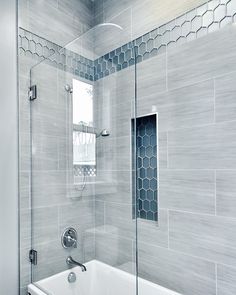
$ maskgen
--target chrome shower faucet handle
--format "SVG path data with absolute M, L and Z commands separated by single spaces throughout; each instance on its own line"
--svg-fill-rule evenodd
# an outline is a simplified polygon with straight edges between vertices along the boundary
M 61 237 L 61 241 L 63 248 L 67 249 L 68 248 L 77 248 L 77 233 L 75 229 L 71 227 L 67 228 L 67 230 L 66 228 Z

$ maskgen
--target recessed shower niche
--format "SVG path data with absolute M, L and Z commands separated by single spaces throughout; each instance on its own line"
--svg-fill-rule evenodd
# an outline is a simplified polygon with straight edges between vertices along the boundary
M 136 201 L 136 214 L 138 218 L 154 221 L 158 221 L 158 114 L 151 114 L 132 119 L 132 123 L 133 157 L 133 168 L 136 162 L 136 172 L 134 176 L 133 187 L 136 182 L 136 198 L 133 198 L 133 204 L 134 206 Z M 135 218 L 135 212 L 133 212 L 133 218 Z M 136 148 L 136 154 L 135 151 L 135 146 Z M 133 127 L 136 125 L 136 128 Z

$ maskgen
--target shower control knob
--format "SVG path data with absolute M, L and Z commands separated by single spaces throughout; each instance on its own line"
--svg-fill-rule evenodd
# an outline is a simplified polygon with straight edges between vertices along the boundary
M 77 246 L 77 233 L 75 229 L 71 227 L 67 229 L 66 228 L 61 237 L 61 241 L 63 248 L 76 248 Z

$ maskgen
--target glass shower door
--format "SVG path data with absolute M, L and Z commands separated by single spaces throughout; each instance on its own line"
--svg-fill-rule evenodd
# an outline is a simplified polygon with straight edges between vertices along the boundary
M 32 194 L 31 198 L 32 214 L 32 249 L 37 250 L 37 264 L 32 266 L 32 281 L 36 282 L 67 269 L 66 258 L 69 256 L 81 263 L 92 260 L 94 256 L 94 176 L 96 171 L 95 146 L 95 136 L 92 125 L 92 95 L 93 84 L 91 80 L 79 77 L 72 73 L 72 65 L 64 70 L 63 63 L 67 65 L 71 57 L 65 49 L 60 49 L 56 54 L 50 55 L 48 59 L 36 65 L 31 71 L 31 85 L 37 85 L 37 98 L 31 102 L 31 124 L 32 156 L 31 160 L 32 170 L 31 182 Z M 66 249 L 62 246 L 61 235 L 67 228 L 74 228 L 77 233 L 77 243 Z M 86 116 L 82 116 L 81 109 L 86 112 Z M 72 109 L 75 104 L 79 104 L 76 110 Z M 71 92 L 73 86 L 75 95 Z M 78 87 L 82 88 L 78 94 Z M 87 69 L 92 71 L 92 66 Z M 83 124 L 77 124 L 83 120 Z M 77 115 L 78 120 L 74 121 Z
M 31 69 L 31 84 L 32 90 L 31 113 L 31 200 L 32 248 L 37 255 L 37 263 L 32 264 L 32 282 L 42 290 L 57 295 L 53 290 L 48 290 L 41 280 L 61 272 L 69 268 L 66 262 L 68 256 L 81 263 L 85 263 L 95 260 L 133 274 L 130 286 L 130 294 L 136 294 L 136 231 L 135 204 L 132 197 L 132 180 L 134 167 L 132 165 L 132 121 L 135 116 L 135 77 L 134 66 L 128 67 L 128 60 L 133 65 L 135 61 L 133 43 L 129 42 L 124 50 L 117 51 L 112 49 L 116 44 L 102 43 L 96 46 L 101 38 L 109 37 L 111 33 L 117 35 L 117 42 L 123 35 L 123 29 L 116 24 L 109 23 L 95 27 L 79 38 L 68 44 L 63 48 L 49 42 L 42 47 L 48 55 L 40 60 Z M 77 231 L 77 247 L 63 248 L 61 236 L 69 227 Z M 108 293 L 113 291 L 106 290 L 108 286 L 103 286 Z

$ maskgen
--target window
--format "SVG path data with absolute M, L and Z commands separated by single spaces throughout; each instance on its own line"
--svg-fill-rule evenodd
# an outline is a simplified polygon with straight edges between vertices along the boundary
M 94 131 L 93 124 L 93 86 L 75 79 L 73 79 L 73 156 L 74 176 L 96 176 L 96 135 Z
M 93 125 L 93 86 L 75 79 L 73 79 L 73 124 L 89 126 L 92 127 Z

